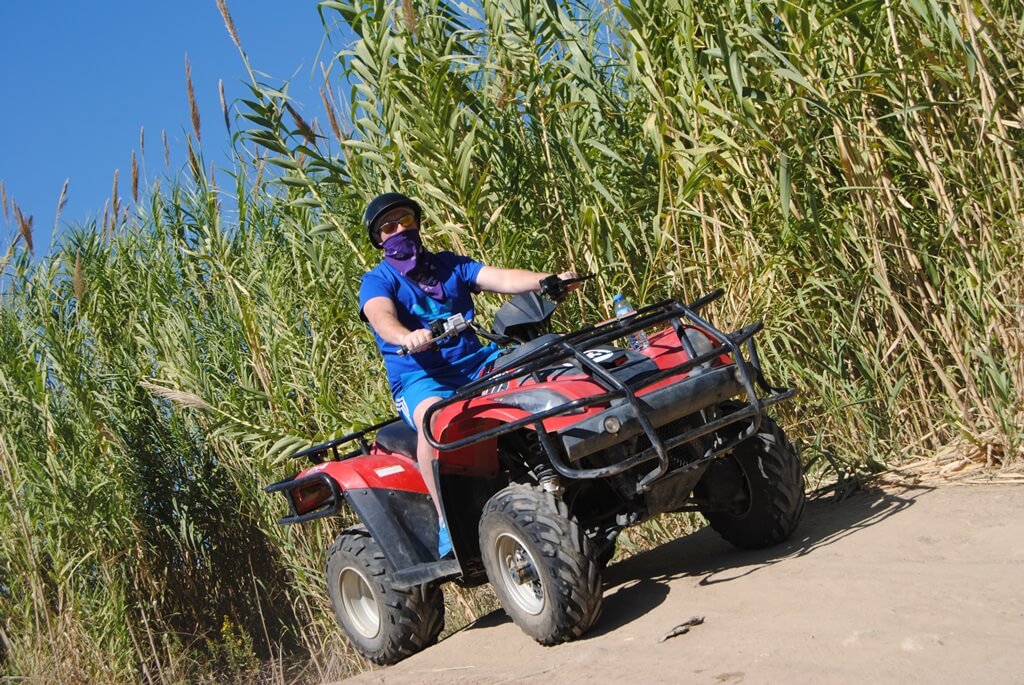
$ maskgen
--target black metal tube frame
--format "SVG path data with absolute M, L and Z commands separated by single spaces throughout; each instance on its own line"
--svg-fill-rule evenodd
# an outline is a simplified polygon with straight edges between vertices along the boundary
M 312 446 L 293 455 L 292 459 L 306 457 L 312 464 L 318 464 L 324 461 L 323 455 L 330 450 L 333 454 L 332 461 L 339 461 L 356 456 L 369 454 L 371 445 L 366 438 L 367 434 L 372 433 L 400 419 L 396 416 L 389 419 L 327 442 L 322 443 Z M 357 440 L 359 444 L 358 448 L 344 454 L 339 454 L 338 447 L 342 445 Z
M 286 491 L 286 497 L 292 515 L 281 518 L 278 522 L 279 525 L 293 524 L 328 516 L 340 510 L 343 500 L 339 485 L 325 473 L 317 473 L 298 479 L 294 478 L 283 480 L 263 488 L 265 492 L 270 493 L 281 491 Z M 319 481 L 324 483 L 331 493 L 329 498 L 312 510 L 304 514 L 299 514 L 297 510 L 294 495 L 295 490 L 307 484 Z
M 514 368 L 490 374 L 465 386 L 451 396 L 432 405 L 424 415 L 425 439 L 438 451 L 451 451 L 510 433 L 530 425 L 536 430 L 554 468 L 565 477 L 579 479 L 611 476 L 656 458 L 659 465 L 641 479 L 639 489 L 643 490 L 667 472 L 669 449 L 711 433 L 725 426 L 750 418 L 750 424 L 736 439 L 718 448 L 713 448 L 691 466 L 696 467 L 729 451 L 759 430 L 764 407 L 792 397 L 796 391 L 769 386 L 761 372 L 753 337 L 764 325 L 757 323 L 726 334 L 698 315 L 697 310 L 720 297 L 725 292 L 719 289 L 687 305 L 671 300 L 664 300 L 642 308 L 629 317 L 585 328 L 545 344 L 522 358 Z M 454 441 L 441 443 L 432 435 L 431 424 L 434 415 L 446 407 L 481 395 L 486 391 L 516 379 L 535 374 L 542 369 L 567 359 L 589 374 L 607 392 L 570 401 L 544 411 Z M 672 375 L 679 375 L 724 353 L 731 355 L 748 402 L 747 406 L 666 441 L 660 438 L 642 408 L 636 392 Z M 651 446 L 639 454 L 610 466 L 591 469 L 575 469 L 566 464 L 541 422 L 547 418 L 570 413 L 581 407 L 617 401 L 630 403 Z M 631 388 L 585 355 L 585 351 L 666 321 L 671 323 L 690 359 L 645 378 L 635 387 Z M 709 352 L 698 356 L 684 332 L 683 318 L 703 328 L 719 341 Z M 763 398 L 756 395 L 755 384 L 772 394 Z M 740 348 L 746 342 L 751 359 L 745 359 Z

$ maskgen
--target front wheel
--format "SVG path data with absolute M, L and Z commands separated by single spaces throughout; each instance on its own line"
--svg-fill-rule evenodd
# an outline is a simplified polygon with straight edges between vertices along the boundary
M 392 577 L 385 564 L 383 552 L 375 540 L 363 528 L 352 528 L 340 534 L 328 552 L 327 572 L 328 592 L 336 619 L 356 650 L 376 664 L 393 664 L 435 643 L 444 625 L 443 593 L 437 585 L 431 585 L 400 589 L 394 587 Z
M 577 638 L 593 625 L 599 616 L 602 598 L 600 572 L 591 544 L 563 502 L 550 493 L 525 485 L 513 485 L 497 493 L 488 501 L 479 524 L 480 546 L 487 575 L 505 611 L 522 630 L 543 645 L 553 645 Z
M 697 493 L 711 505 L 703 512 L 712 527 L 726 540 L 739 548 L 756 549 L 770 546 L 786 540 L 798 525 L 805 506 L 804 480 L 800 460 L 794 448 L 780 427 L 765 415 L 757 433 L 738 445 L 731 454 L 712 463 L 697 486 Z

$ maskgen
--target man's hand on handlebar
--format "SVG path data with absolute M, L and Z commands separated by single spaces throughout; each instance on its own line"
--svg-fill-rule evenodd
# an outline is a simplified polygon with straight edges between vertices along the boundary
M 540 281 L 540 291 L 543 295 L 556 302 L 560 301 L 566 294 L 579 288 L 582 282 L 594 277 L 594 274 L 580 274 L 574 271 L 567 271 L 556 275 L 548 276 Z
M 399 356 L 422 351 L 431 347 L 439 342 L 448 340 L 457 336 L 463 331 L 472 327 L 472 323 L 466 320 L 462 314 L 456 314 L 443 319 L 437 319 L 430 322 L 429 329 L 421 329 L 410 332 L 401 338 Z
M 420 329 L 411 331 L 403 336 L 400 341 L 400 347 L 409 350 L 414 350 L 430 342 L 433 338 L 431 331 L 427 329 Z

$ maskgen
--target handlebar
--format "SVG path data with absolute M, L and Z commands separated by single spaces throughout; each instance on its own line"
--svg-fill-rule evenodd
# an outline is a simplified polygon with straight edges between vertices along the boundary
M 398 352 L 399 356 L 405 356 L 423 351 L 454 337 L 469 328 L 473 328 L 473 323 L 465 320 L 462 314 L 457 314 L 446 319 L 438 319 L 431 321 L 429 325 L 432 337 L 423 343 L 412 348 L 401 346 Z
M 478 328 L 470 321 L 465 321 L 461 313 L 445 319 L 438 319 L 431 321 L 429 326 L 432 337 L 428 340 L 412 348 L 401 346 L 398 352 L 398 356 L 405 356 L 423 351 L 460 334 L 467 329 L 473 329 L 482 334 L 482 330 Z M 572 278 L 563 280 L 557 275 L 548 276 L 540 281 L 540 293 L 557 303 L 566 296 L 569 286 L 589 280 L 596 276 L 592 272 Z M 483 335 L 490 339 L 498 338 L 502 341 L 512 340 L 501 336 Z
M 596 274 L 592 273 L 578 275 L 577 277 L 563 280 L 556 275 L 552 275 L 545 278 L 540 281 L 540 293 L 555 302 L 560 302 L 568 292 L 568 287 L 594 278 Z

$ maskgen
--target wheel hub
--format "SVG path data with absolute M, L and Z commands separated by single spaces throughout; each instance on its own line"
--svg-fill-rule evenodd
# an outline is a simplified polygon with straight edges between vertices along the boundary
M 343 569 L 339 577 L 340 594 L 345 612 L 351 620 L 353 629 L 368 640 L 377 636 L 381 627 L 381 618 L 375 595 L 368 581 L 360 571 L 352 567 Z
M 538 577 L 530 559 L 522 553 L 521 548 L 513 558 L 509 558 L 510 567 L 510 571 L 519 584 L 538 581 Z
M 545 605 L 544 590 L 533 559 L 529 551 L 515 535 L 503 534 L 495 541 L 497 557 L 500 561 L 501 580 L 509 592 L 510 598 L 521 610 L 532 615 L 540 614 Z

